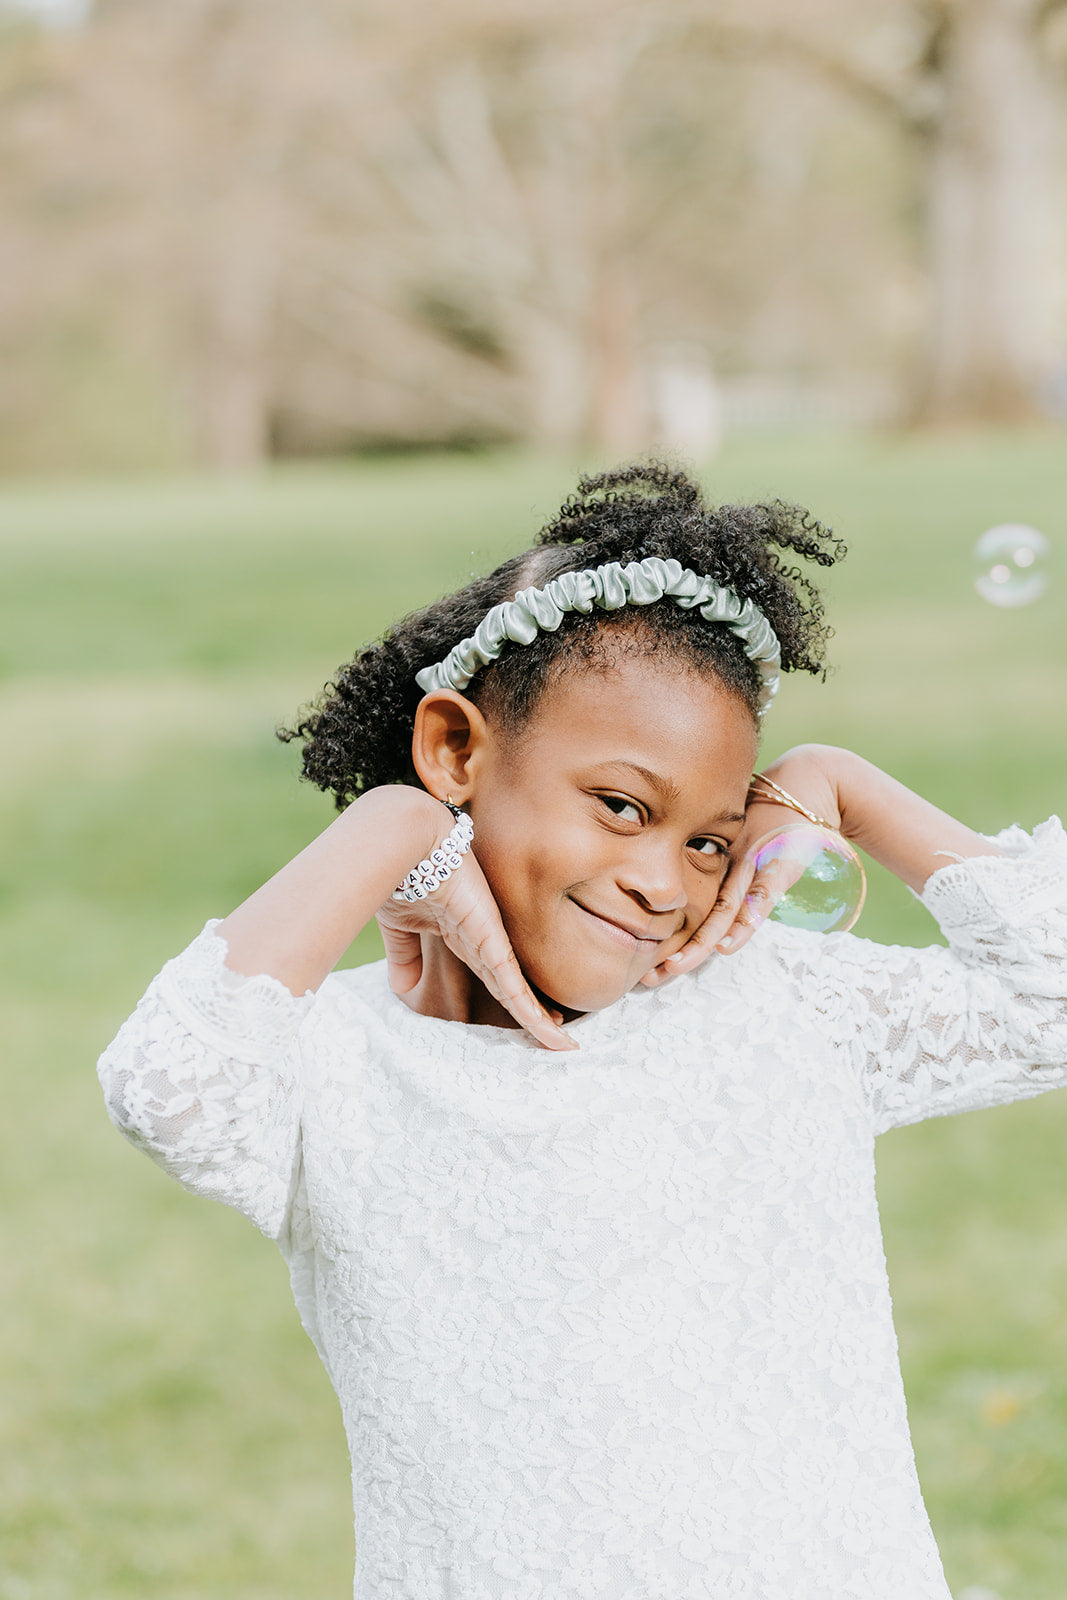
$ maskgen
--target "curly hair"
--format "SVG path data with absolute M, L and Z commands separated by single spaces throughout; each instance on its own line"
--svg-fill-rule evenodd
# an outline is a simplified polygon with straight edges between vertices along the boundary
M 565 572 L 616 561 L 624 564 L 651 556 L 674 559 L 749 598 L 765 613 L 780 642 L 783 672 L 802 670 L 824 677 L 823 652 L 830 634 L 818 592 L 809 578 L 779 552 L 827 567 L 845 555 L 845 546 L 803 508 L 781 502 L 709 507 L 698 484 L 681 471 L 653 461 L 580 478 L 577 489 L 528 549 L 462 589 L 403 618 L 340 670 L 294 726 L 277 730 L 282 741 L 304 739 L 302 777 L 335 796 L 338 811 L 368 789 L 395 782 L 419 784 L 410 756 L 415 713 L 423 694 L 415 681 L 416 672 L 443 659 L 455 644 L 472 634 L 490 609 L 529 585 L 542 586 Z M 549 682 L 566 668 L 609 666 L 621 653 L 655 651 L 721 682 L 758 718 L 759 675 L 733 632 L 665 600 L 612 613 L 567 614 L 556 632 L 541 632 L 529 646 L 506 643 L 499 659 L 480 669 L 464 693 L 506 737 L 517 737 L 528 727 Z

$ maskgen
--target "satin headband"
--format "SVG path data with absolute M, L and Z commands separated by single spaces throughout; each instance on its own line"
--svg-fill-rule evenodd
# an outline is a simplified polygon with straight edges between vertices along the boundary
M 742 642 L 745 652 L 761 673 L 760 716 L 765 714 L 780 685 L 780 644 L 767 618 L 750 599 L 741 600 L 734 590 L 682 566 L 677 560 L 650 557 L 624 565 L 614 561 L 596 568 L 564 573 L 541 588 L 530 587 L 517 593 L 514 599 L 492 608 L 472 635 L 455 646 L 443 661 L 418 671 L 415 682 L 425 691 L 446 688 L 462 691 L 481 667 L 497 659 L 507 641 L 529 645 L 540 631 L 556 631 L 567 612 L 620 609 L 628 604 L 647 605 L 669 596 L 683 609 L 698 609 L 705 622 L 725 624 Z

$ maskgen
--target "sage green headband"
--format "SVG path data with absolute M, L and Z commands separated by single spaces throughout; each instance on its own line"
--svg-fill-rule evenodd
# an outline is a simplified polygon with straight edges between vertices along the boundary
M 566 613 L 619 609 L 629 604 L 648 605 L 668 596 L 684 609 L 698 609 L 705 622 L 725 624 L 742 642 L 745 652 L 761 674 L 760 715 L 764 715 L 780 685 L 781 652 L 778 640 L 764 613 L 749 599 L 741 600 L 734 590 L 682 566 L 677 560 L 651 557 L 624 565 L 617 562 L 560 575 L 542 588 L 530 587 L 489 611 L 473 635 L 458 643 L 443 661 L 418 671 L 415 682 L 426 692 L 444 688 L 463 690 L 480 668 L 497 659 L 507 641 L 529 645 L 540 631 L 556 631 Z

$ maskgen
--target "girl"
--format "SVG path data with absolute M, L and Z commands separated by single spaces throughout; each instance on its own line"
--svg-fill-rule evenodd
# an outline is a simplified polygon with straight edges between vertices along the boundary
M 830 564 L 842 549 L 808 514 L 782 505 L 709 509 L 684 474 L 634 466 L 583 482 L 530 551 L 401 623 L 347 666 L 301 725 L 305 775 L 335 795 L 341 817 L 262 888 L 165 966 L 99 1063 L 112 1120 L 188 1188 L 235 1205 L 277 1242 L 289 1265 L 298 1308 L 339 1395 L 352 1456 L 358 1600 L 948 1600 L 910 1445 L 875 1198 L 873 1136 L 894 1125 L 1037 1094 L 1067 1081 L 1067 846 L 1059 820 L 985 839 L 846 750 L 804 745 L 753 778 L 758 728 L 784 670 L 819 671 L 825 632 L 817 593 L 790 560 Z M 745 851 L 794 807 L 837 827 L 917 891 L 950 942 L 921 951 L 761 924 L 774 886 L 751 875 Z M 351 972 L 331 970 L 372 915 L 382 927 L 387 960 Z

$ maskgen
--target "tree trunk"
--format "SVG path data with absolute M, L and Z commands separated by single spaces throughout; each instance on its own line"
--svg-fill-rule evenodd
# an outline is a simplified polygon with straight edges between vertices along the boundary
M 585 188 L 581 206 L 588 276 L 584 319 L 588 377 L 585 443 L 614 457 L 629 455 L 650 445 L 651 429 L 645 379 L 640 360 L 640 300 L 632 256 L 630 195 L 623 148 L 627 77 L 646 40 L 641 30 L 622 26 L 613 15 L 575 53 L 572 70 L 577 93 L 576 114 L 584 124 L 579 142 L 585 146 L 583 168 Z
M 621 251 L 613 261 L 601 260 L 595 296 L 590 310 L 588 435 L 591 445 L 612 455 L 625 456 L 647 448 L 651 439 L 644 375 L 640 367 L 637 334 L 638 316 L 637 293 L 628 262 Z
M 275 196 L 246 189 L 217 200 L 207 229 L 201 367 L 200 431 L 202 457 L 208 465 L 227 471 L 257 468 L 268 459 L 270 442 L 271 361 L 276 310 L 279 247 L 278 206 Z
M 1049 242 L 1043 235 L 1051 187 L 1051 148 L 1047 89 L 1038 52 L 1034 0 L 948 0 L 943 13 L 943 57 L 938 75 L 942 101 L 932 133 L 927 180 L 928 238 L 933 305 L 930 345 L 917 410 L 924 422 L 1024 421 L 1038 414 L 1037 394 L 1051 325 Z

